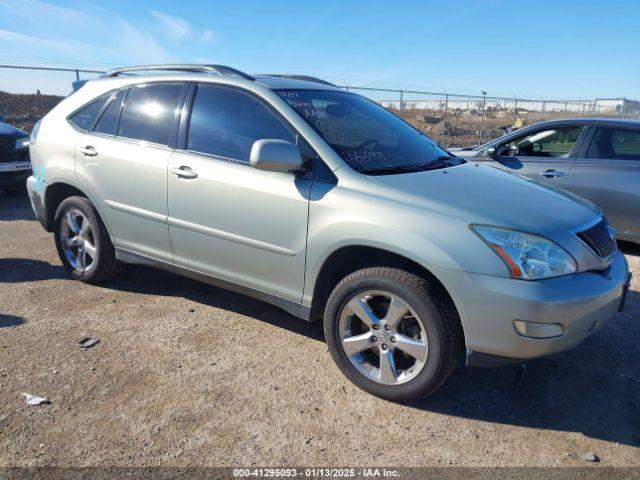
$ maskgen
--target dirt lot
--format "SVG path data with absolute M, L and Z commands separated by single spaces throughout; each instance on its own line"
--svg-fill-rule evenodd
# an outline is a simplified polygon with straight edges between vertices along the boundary
M 233 466 L 237 465 L 310 466 L 506 466 L 591 466 L 577 455 L 593 451 L 605 466 L 640 466 L 640 249 L 629 249 L 627 257 L 636 275 L 625 314 L 618 314 L 608 325 L 575 350 L 528 364 L 492 370 L 459 368 L 447 384 L 432 397 L 406 407 L 377 399 L 353 387 L 332 363 L 319 326 L 304 323 L 269 305 L 169 274 L 130 266 L 116 279 L 98 287 L 70 281 L 57 258 L 52 238 L 33 218 L 27 200 L 0 196 L 0 466 L 87 466 L 94 465 Z M 27 406 L 23 392 L 49 397 L 51 405 Z M 95 347 L 82 351 L 77 341 L 88 336 L 101 338 Z

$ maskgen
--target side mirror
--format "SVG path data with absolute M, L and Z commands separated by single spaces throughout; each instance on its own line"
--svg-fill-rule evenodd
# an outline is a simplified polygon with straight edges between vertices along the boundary
M 490 147 L 484 150 L 485 157 L 486 156 L 491 158 L 495 158 L 499 155 L 497 155 L 497 151 L 495 147 Z
M 250 155 L 250 163 L 254 168 L 267 171 L 280 172 L 285 172 L 302 169 L 303 163 L 299 149 L 294 145 L 288 141 L 275 139 L 261 139 L 253 143 Z
M 5 117 L 2 115 L 0 115 L 0 123 L 5 123 Z

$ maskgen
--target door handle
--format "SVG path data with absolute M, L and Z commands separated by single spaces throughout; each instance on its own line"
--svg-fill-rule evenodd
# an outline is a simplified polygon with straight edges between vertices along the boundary
M 189 179 L 194 179 L 198 177 L 197 173 L 192 170 L 189 166 L 184 166 L 183 164 L 183 166 L 171 168 L 170 172 L 176 175 L 180 178 Z
M 551 169 L 538 173 L 548 178 L 564 177 L 565 173 L 561 171 L 559 171 L 552 169 Z
M 83 148 L 80 148 L 79 151 L 88 157 L 94 157 L 98 155 L 98 153 L 93 146 L 88 145 Z

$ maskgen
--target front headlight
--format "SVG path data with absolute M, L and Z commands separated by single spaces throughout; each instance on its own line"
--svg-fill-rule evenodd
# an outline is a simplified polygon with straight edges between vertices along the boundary
M 561 247 L 550 240 L 540 236 L 503 228 L 480 225 L 471 225 L 470 228 L 495 251 L 494 252 L 507 264 L 512 278 L 531 280 L 560 276 L 577 272 L 577 264 L 571 255 Z
M 28 137 L 24 137 L 16 140 L 15 143 L 14 148 L 17 150 L 28 148 L 30 144 L 30 138 Z

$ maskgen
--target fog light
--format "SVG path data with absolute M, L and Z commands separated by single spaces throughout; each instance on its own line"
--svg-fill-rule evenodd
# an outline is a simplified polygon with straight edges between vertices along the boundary
M 519 335 L 526 337 L 538 339 L 559 337 L 559 336 L 563 335 L 563 329 L 562 325 L 554 323 L 542 323 L 530 322 L 519 320 L 514 320 L 514 325 L 516 330 Z

